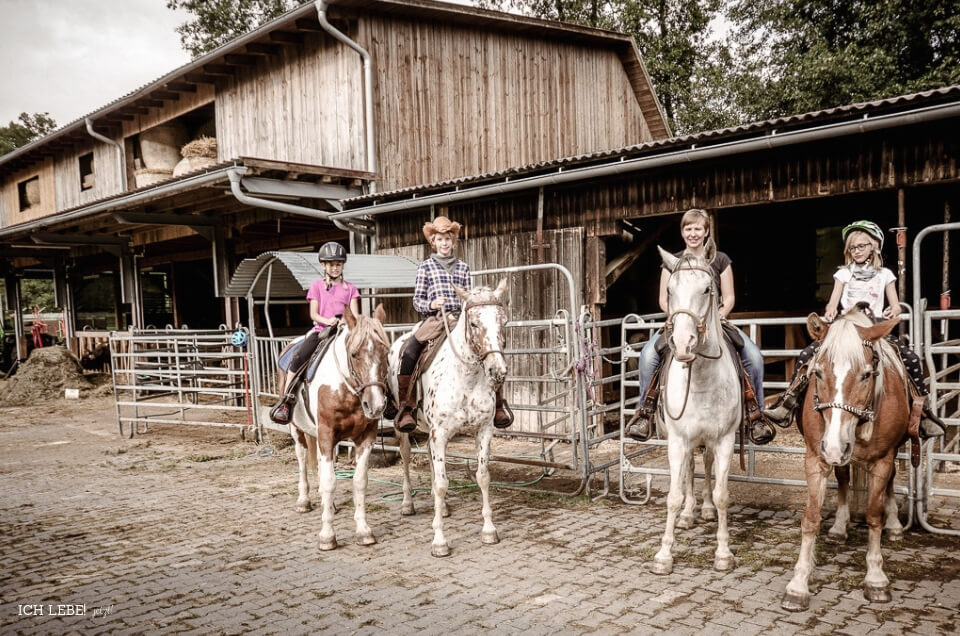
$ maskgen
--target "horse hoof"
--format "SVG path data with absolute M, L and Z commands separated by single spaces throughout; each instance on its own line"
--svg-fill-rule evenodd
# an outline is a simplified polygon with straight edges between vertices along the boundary
M 683 529 L 689 529 L 693 528 L 695 524 L 695 518 L 691 515 L 680 515 L 677 519 L 676 523 L 676 527 Z
M 672 558 L 670 559 L 655 559 L 652 568 L 652 573 L 660 575 L 667 575 L 672 573 Z
M 793 612 L 806 611 L 809 607 L 809 594 L 797 594 L 786 592 L 782 599 L 781 605 L 782 609 Z
M 892 598 L 889 585 L 883 585 L 877 586 L 865 584 L 863 590 L 864 596 L 868 602 L 885 603 L 890 602 Z
M 703 508 L 701 511 L 701 516 L 703 520 L 709 522 L 717 520 L 717 514 L 715 508 Z
M 845 544 L 847 540 L 847 533 L 839 533 L 829 532 L 824 536 L 824 541 L 827 543 L 837 545 L 841 544 Z
M 318 544 L 319 550 L 324 551 L 328 551 L 333 550 L 337 548 L 337 542 L 335 537 L 328 539 L 319 539 Z
M 732 570 L 735 564 L 735 560 L 733 556 L 728 556 L 724 557 L 715 557 L 714 569 L 717 571 L 727 571 Z
M 440 545 L 434 544 L 432 547 L 431 552 L 432 556 L 437 557 L 443 557 L 450 556 L 451 552 L 448 545 L 444 544 Z
M 299 513 L 306 513 L 312 511 L 312 506 L 308 500 L 306 503 L 301 504 L 297 503 L 296 511 Z
M 415 514 L 415 509 L 414 505 L 411 501 L 410 503 L 403 503 L 401 507 L 401 516 L 411 516 Z
M 375 538 L 371 533 L 366 535 L 358 535 L 356 541 L 358 545 L 372 545 L 377 543 Z
M 904 532 L 902 528 L 893 528 L 885 530 L 888 541 L 896 541 L 898 542 L 904 540 Z
M 481 534 L 482 544 L 497 544 L 501 541 L 496 530 L 491 531 L 483 531 Z

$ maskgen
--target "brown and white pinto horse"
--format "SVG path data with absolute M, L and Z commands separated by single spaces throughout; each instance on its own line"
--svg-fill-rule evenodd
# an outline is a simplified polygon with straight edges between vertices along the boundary
M 299 469 L 299 492 L 297 512 L 311 511 L 309 493 L 308 470 L 317 470 L 322 509 L 319 550 L 332 550 L 338 546 L 332 522 L 335 509 L 333 499 L 336 482 L 334 467 L 336 444 L 349 439 L 355 444 L 356 464 L 353 480 L 353 489 L 357 542 L 362 545 L 377 543 L 365 519 L 365 499 L 368 461 L 377 435 L 379 419 L 386 405 L 386 379 L 389 342 L 382 325 L 386 314 L 381 304 L 370 318 L 354 315 L 348 305 L 344 309 L 344 318 L 330 346 L 318 366 L 316 373 L 292 409 L 290 431 L 295 443 Z
M 797 419 L 806 443 L 805 466 L 808 495 L 802 526 L 802 541 L 795 571 L 782 599 L 782 608 L 801 612 L 809 607 L 808 579 L 813 567 L 814 545 L 821 521 L 821 509 L 830 472 L 836 470 L 841 491 L 836 521 L 829 535 L 838 540 L 845 540 L 848 515 L 845 494 L 851 461 L 864 466 L 869 475 L 869 483 L 866 519 L 868 525 L 867 570 L 863 588 L 865 598 L 872 602 L 888 602 L 891 598 L 889 581 L 882 569 L 881 538 L 886 513 L 886 528 L 895 536 L 902 532 L 893 495 L 894 462 L 898 447 L 906 439 L 910 413 L 905 371 L 898 352 L 885 337 L 900 321 L 896 318 L 876 324 L 857 308 L 827 326 L 814 313 L 807 319 L 810 336 L 823 342 L 810 365 L 811 381 Z

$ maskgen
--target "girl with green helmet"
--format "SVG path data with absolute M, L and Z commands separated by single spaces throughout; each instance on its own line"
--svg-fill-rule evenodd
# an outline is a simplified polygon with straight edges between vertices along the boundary
M 876 321 L 897 317 L 901 311 L 896 285 L 896 277 L 890 269 L 883 267 L 882 250 L 884 243 L 883 231 L 875 222 L 860 219 L 844 227 L 841 233 L 844 243 L 844 264 L 834 274 L 834 287 L 825 309 L 824 318 L 828 323 L 861 303 L 867 304 Z M 807 364 L 821 344 L 815 340 L 800 353 L 791 383 L 774 408 L 764 411 L 769 420 L 782 425 L 789 425 L 807 382 Z M 918 355 L 904 342 L 890 333 L 888 338 L 898 349 L 907 371 L 920 395 L 925 398 L 928 394 L 922 366 Z M 925 438 L 944 434 L 942 423 L 926 404 L 920 431 Z

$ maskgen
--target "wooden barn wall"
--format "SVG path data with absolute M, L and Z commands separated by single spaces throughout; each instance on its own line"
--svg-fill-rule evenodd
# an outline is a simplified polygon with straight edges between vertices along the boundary
M 0 219 L 0 227 L 5 227 L 48 216 L 56 212 L 56 198 L 54 168 L 54 160 L 50 157 L 46 157 L 33 165 L 11 174 L 4 179 L 0 193 L 3 200 L 2 215 Z M 18 189 L 18 183 L 39 176 L 40 203 L 24 210 L 20 210 L 20 201 Z
M 523 321 L 553 318 L 561 308 L 574 312 L 574 320 L 583 300 L 582 282 L 584 277 L 584 241 L 580 228 L 568 228 L 563 230 L 544 232 L 543 239 L 553 260 L 570 270 L 575 284 L 575 299 L 571 306 L 566 278 L 556 271 L 537 271 L 507 274 L 509 287 L 506 293 L 506 307 L 508 318 L 513 321 Z M 463 240 L 458 245 L 456 254 L 470 265 L 473 271 L 537 264 L 536 252 L 531 252 L 531 245 L 536 242 L 536 233 L 514 233 L 503 237 L 487 236 Z M 524 328 L 510 328 L 507 335 L 507 348 L 528 348 L 556 346 L 556 335 L 553 331 Z M 517 404 L 537 404 L 556 393 L 556 387 L 538 383 L 508 383 L 507 400 Z M 509 355 L 509 375 L 516 377 L 546 376 L 551 366 L 545 355 Z M 389 323 L 409 323 L 419 320 L 409 299 L 391 299 L 385 303 Z M 403 255 L 418 261 L 427 257 L 430 251 L 425 242 L 414 245 L 382 249 L 378 253 Z M 513 430 L 538 430 L 537 415 L 518 411 Z M 503 274 L 492 274 L 474 278 L 475 285 L 496 286 Z M 553 362 L 558 372 L 562 370 L 563 365 L 558 356 Z M 568 432 L 562 426 L 559 432 Z
M 259 58 L 254 66 L 238 67 L 236 78 L 226 78 L 218 88 L 216 114 L 220 157 L 249 156 L 359 170 L 366 170 L 362 78 L 362 64 L 358 55 L 325 33 L 302 33 L 303 44 L 295 47 L 284 47 L 279 55 Z M 346 36 L 353 38 L 357 36 L 355 27 L 346 28 Z
M 765 152 L 737 155 L 721 160 L 682 165 L 666 169 L 634 172 L 627 176 L 581 183 L 562 188 L 547 188 L 544 201 L 544 229 L 582 227 L 587 236 L 607 236 L 619 233 L 618 220 L 676 213 L 695 207 L 716 209 L 821 198 L 960 180 L 960 121 L 948 121 L 937 126 L 902 128 L 875 135 L 836 139 Z M 472 232 L 487 235 L 503 235 L 516 232 L 531 232 L 537 229 L 536 191 L 505 198 L 451 206 L 438 206 L 435 213 L 447 215 L 467 225 Z M 377 216 L 379 243 L 386 247 L 417 241 L 430 210 Z
M 380 153 L 381 189 L 386 190 L 489 172 L 535 162 L 644 142 L 652 138 L 624 67 L 615 51 L 489 30 L 477 30 L 433 22 L 401 20 L 391 16 L 371 16 L 361 22 L 360 41 L 372 53 L 376 87 L 375 116 Z
M 135 115 L 133 120 L 123 122 L 123 138 L 128 137 L 180 116 L 214 101 L 215 97 L 215 91 L 212 84 L 198 84 L 196 93 L 180 93 L 180 99 L 172 101 L 165 101 L 161 107 L 150 108 L 146 114 Z M 229 155 L 218 154 L 221 158 Z M 218 128 L 218 143 L 220 136 Z
M 54 162 L 55 175 L 56 203 L 58 211 L 76 207 L 118 193 L 123 189 L 119 178 L 117 149 L 113 146 L 91 139 L 89 142 L 76 146 L 73 151 L 60 154 Z M 79 158 L 88 153 L 93 153 L 94 186 L 86 190 L 81 190 Z

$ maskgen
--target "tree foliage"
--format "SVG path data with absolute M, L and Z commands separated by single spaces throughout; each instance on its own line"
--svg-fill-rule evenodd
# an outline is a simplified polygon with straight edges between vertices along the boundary
M 19 116 L 17 121 L 11 121 L 6 127 L 0 127 L 0 156 L 4 155 L 52 132 L 57 128 L 56 122 L 50 117 L 48 112 L 38 113 L 31 115 L 23 111 Z
M 167 8 L 174 10 L 181 9 L 193 15 L 192 19 L 180 25 L 176 30 L 180 37 L 182 47 L 194 57 L 198 57 L 257 27 L 302 3 L 296 0 L 167 0 Z

